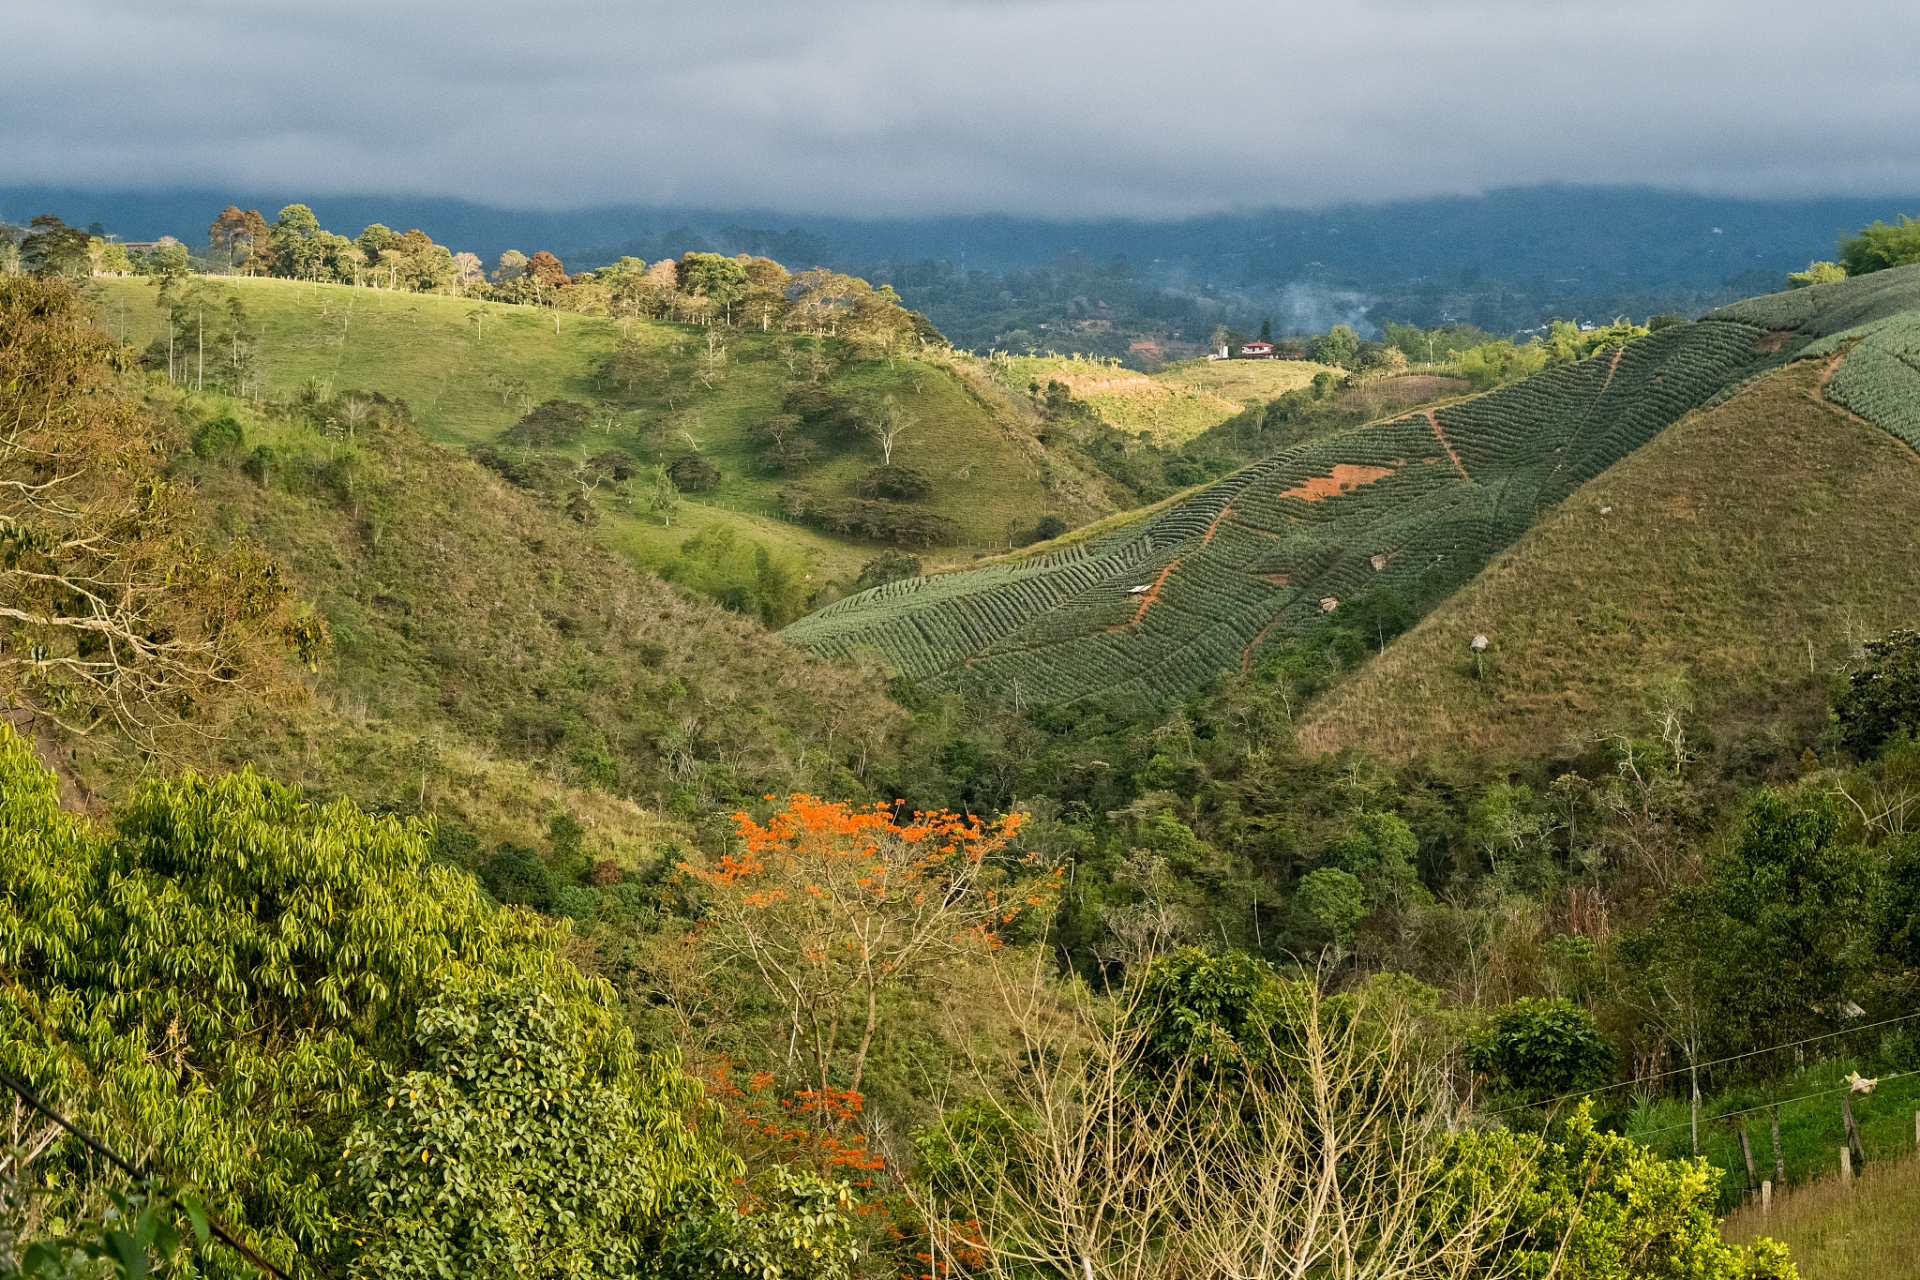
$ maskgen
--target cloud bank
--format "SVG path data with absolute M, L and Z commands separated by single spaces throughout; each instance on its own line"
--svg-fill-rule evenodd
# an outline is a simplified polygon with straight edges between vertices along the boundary
M 453 196 L 534 209 L 605 203 L 742 206 L 861 218 L 1002 212 L 1045 217 L 1177 217 L 1223 209 L 1404 198 L 1540 182 L 1635 183 L 1738 196 L 1866 195 L 1920 189 L 1920 12 L 1909 1 L 1627 0 L 1607 6 L 1531 0 L 1338 0 L 1229 6 L 1106 0 L 928 0 L 676 3 L 564 0 L 535 6 L 490 0 L 370 2 L 46 0 L 10 7 L 0 64 L 0 182 L 112 187 L 201 185 Z

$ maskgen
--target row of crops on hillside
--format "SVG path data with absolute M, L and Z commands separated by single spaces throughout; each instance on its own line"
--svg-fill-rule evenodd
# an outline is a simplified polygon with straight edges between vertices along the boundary
M 1710 313 L 1702 319 L 1710 322 L 1733 321 L 1772 330 L 1795 330 L 1804 338 L 1826 337 L 1920 307 L 1920 264 L 1886 270 L 1850 279 L 1744 300 Z
M 1828 381 L 1825 392 L 1828 398 L 1864 416 L 1920 451 L 1920 313 L 1908 312 L 1873 325 L 1847 353 Z
M 1157 517 L 1047 560 L 891 585 L 835 604 L 787 629 L 794 642 L 829 655 L 874 645 L 905 673 L 937 687 L 976 688 L 1034 703 L 1094 698 L 1122 704 L 1163 705 L 1278 646 L 1310 642 L 1340 620 L 1341 601 L 1384 595 L 1415 614 L 1433 607 L 1568 495 L 1683 416 L 1792 354 L 1787 343 L 1770 339 L 1770 306 L 1819 319 L 1890 305 L 1901 291 L 1881 284 L 1865 304 L 1833 297 L 1812 308 L 1795 300 L 1660 331 L 1645 339 L 1467 401 L 1305 442 L 1249 466 Z M 1830 393 L 1862 412 L 1920 441 L 1920 320 L 1907 316 L 1860 343 L 1834 378 Z M 1920 304 L 1920 273 L 1905 287 Z

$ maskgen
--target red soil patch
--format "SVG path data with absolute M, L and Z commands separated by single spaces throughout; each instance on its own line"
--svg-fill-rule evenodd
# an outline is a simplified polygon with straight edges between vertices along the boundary
M 1794 331 L 1782 329 L 1770 331 L 1757 338 L 1751 347 L 1754 352 L 1769 354 L 1779 352 Z
M 1110 627 L 1109 631 L 1124 629 L 1128 627 L 1137 626 L 1150 606 L 1155 602 L 1165 581 L 1179 563 L 1177 559 L 1165 566 L 1148 591 L 1142 596 L 1134 618 L 1128 624 L 1121 624 Z
M 1290 575 L 1285 573 L 1275 573 L 1264 575 L 1267 581 L 1279 586 L 1285 586 L 1290 585 Z
M 1280 493 L 1279 498 L 1298 497 L 1309 502 L 1317 501 L 1337 495 L 1350 488 L 1372 483 L 1393 474 L 1393 468 L 1367 466 L 1355 464 L 1334 464 L 1331 475 L 1324 477 L 1312 477 L 1299 486 Z
M 1615 353 L 1610 363 L 1608 375 L 1602 389 L 1602 395 L 1609 388 L 1625 350 L 1624 346 L 1615 348 Z
M 1464 478 L 1471 479 L 1451 444 L 1447 439 L 1434 410 L 1425 410 L 1424 414 L 1431 426 L 1437 439 L 1456 468 Z
M 1202 545 L 1207 546 L 1221 521 L 1233 512 L 1232 506 L 1224 506 L 1216 515 L 1203 536 Z
M 1271 627 L 1271 621 L 1267 626 L 1262 628 L 1258 634 L 1252 639 L 1243 651 L 1241 672 L 1245 674 L 1249 668 L 1251 655 L 1267 634 Z

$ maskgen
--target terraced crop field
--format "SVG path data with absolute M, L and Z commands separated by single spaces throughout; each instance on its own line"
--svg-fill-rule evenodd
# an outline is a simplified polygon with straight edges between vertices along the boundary
M 783 634 L 805 649 L 834 657 L 871 646 L 908 677 L 933 688 L 970 688 L 1041 704 L 1089 698 L 1131 706 L 1163 705 L 1336 617 L 1341 600 L 1381 587 L 1416 609 L 1432 609 L 1573 492 L 1685 416 L 1798 357 L 1843 352 L 1824 394 L 1912 443 L 1920 439 L 1920 266 L 1744 302 L 1583 362 L 1562 366 L 1479 397 L 1309 441 L 1247 467 L 1155 517 L 1043 559 L 900 582 L 838 602 L 789 626 Z
M 1671 329 L 1619 353 L 1557 370 L 1482 398 L 1309 442 L 1246 468 L 1153 520 L 1041 561 L 897 583 L 834 604 L 786 629 L 789 640 L 832 657 L 870 645 L 912 679 L 936 687 L 979 685 L 1028 701 L 1061 702 L 1090 697 L 1132 704 L 1163 704 L 1313 627 L 1344 598 L 1383 584 L 1408 601 L 1433 601 L 1467 579 L 1554 503 L 1763 359 L 1753 348 L 1765 330 L 1736 322 Z

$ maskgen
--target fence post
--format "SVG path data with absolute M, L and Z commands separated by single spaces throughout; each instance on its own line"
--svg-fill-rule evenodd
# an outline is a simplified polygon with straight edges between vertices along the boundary
M 1764 1180 L 1761 1185 L 1761 1203 L 1763 1218 L 1770 1216 L 1771 1201 L 1774 1183 L 1770 1180 Z
M 1850 1185 L 1853 1173 L 1852 1164 L 1852 1152 L 1849 1146 L 1843 1145 L 1840 1149 L 1840 1169 L 1843 1185 Z

